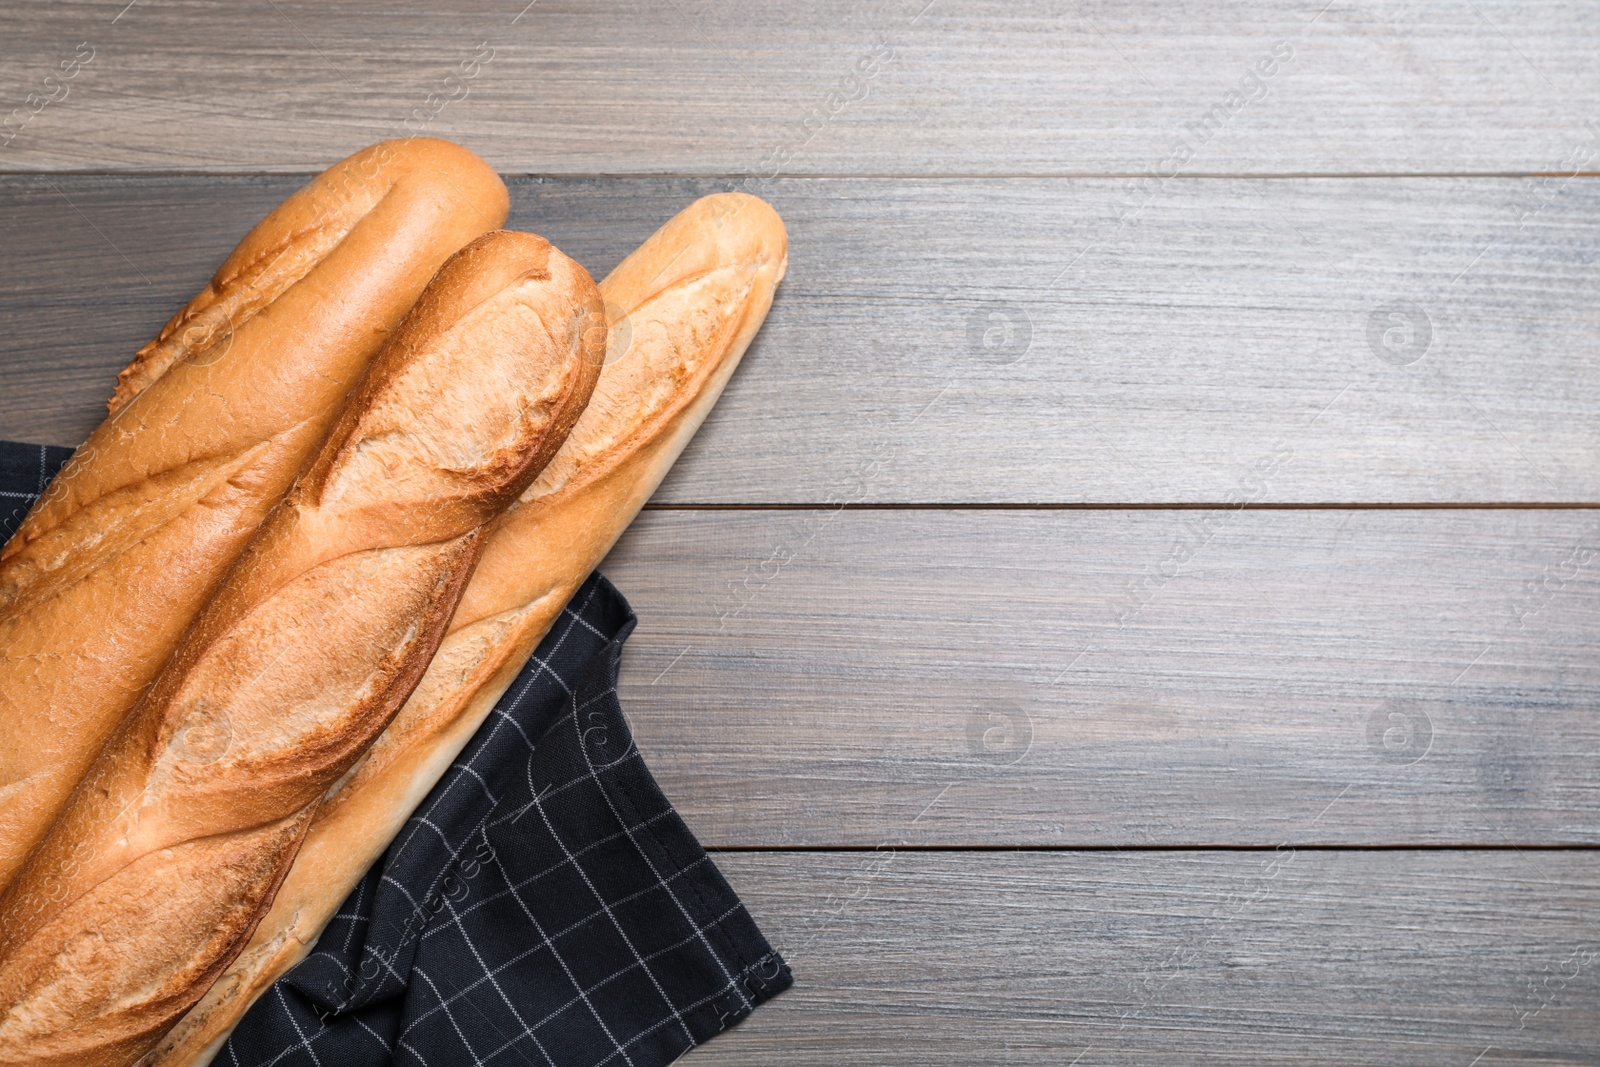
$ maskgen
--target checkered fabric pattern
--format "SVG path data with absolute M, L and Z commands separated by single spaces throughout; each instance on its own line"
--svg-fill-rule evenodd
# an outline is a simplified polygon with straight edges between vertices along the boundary
M 735 1023 L 792 983 L 791 974 L 652 779 L 632 739 L 615 692 L 622 645 L 636 620 L 622 596 L 598 573 L 584 584 L 474 739 L 343 906 L 311 955 L 258 1001 L 214 1062 L 232 1067 L 409 1064 L 663 1066 Z M 0 512 L 7 537 L 32 498 L 67 457 L 67 450 L 0 444 Z
M 70 457 L 73 450 L 58 447 L 0 442 L 0 544 L 9 539 L 19 525 L 34 501 L 42 493 L 49 482 Z

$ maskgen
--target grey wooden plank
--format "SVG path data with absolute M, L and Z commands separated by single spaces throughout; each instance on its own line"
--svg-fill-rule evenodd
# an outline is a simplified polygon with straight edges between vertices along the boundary
M 687 1062 L 885 1067 L 929 1063 L 996 1065 L 1384 1064 L 1388 1067 L 1595 1064 L 1600 1042 L 1600 953 L 1594 917 L 1600 905 L 1600 859 L 1594 852 L 1282 852 L 1248 853 L 723 854 L 715 857 L 770 938 L 795 968 L 797 985 L 741 1025 L 695 1052 Z
M 1223 179 L 1177 182 L 1118 220 L 1119 183 L 1099 180 L 811 180 L 779 181 L 768 191 L 791 227 L 791 268 L 767 325 L 714 415 L 657 498 L 664 502 L 1410 502 L 1592 502 L 1600 481 L 1600 300 L 1600 182 L 1593 179 Z M 94 426 L 113 371 L 195 289 L 240 234 L 302 178 L 136 178 L 0 178 L 0 435 L 72 444 Z M 726 181 L 657 178 L 517 180 L 512 224 L 545 232 L 601 275 L 674 210 Z
M 1139 173 L 1167 168 L 1201 172 L 1555 171 L 1577 146 L 1594 145 L 1600 78 L 1592 61 L 1600 31 L 1593 6 L 1580 0 L 1527 5 L 1513 0 L 1417 0 L 1379 5 L 1332 0 L 1006 3 L 1002 0 L 837 0 L 801 5 L 748 5 L 726 0 L 676 0 L 638 5 L 460 0 L 447 4 L 330 5 L 308 0 L 170 4 L 102 1 L 8 6 L 0 15 L 0 103 L 32 115 L 28 94 L 56 99 L 15 129 L 0 164 L 8 168 L 317 169 L 370 140 L 409 128 L 462 140 L 508 171 L 551 173 Z M 82 46 L 94 55 L 69 82 L 44 82 Z M 1271 76 L 1250 75 L 1264 58 Z
M 1143 846 L 1322 844 L 1520 845 L 1600 842 L 1600 660 L 1600 512 L 1589 510 L 1312 510 L 646 512 L 603 566 L 641 616 L 624 658 L 620 692 L 647 760 L 701 839 L 718 845 Z

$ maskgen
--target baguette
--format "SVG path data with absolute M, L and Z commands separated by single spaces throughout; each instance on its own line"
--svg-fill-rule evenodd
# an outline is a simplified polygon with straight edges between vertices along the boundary
M 0 888 L 8 882 L 109 735 L 168 659 L 184 629 L 215 590 L 223 573 L 309 456 L 382 344 L 447 257 L 505 220 L 506 188 L 490 168 L 470 152 L 442 141 L 418 140 L 377 144 L 338 164 L 284 202 L 248 234 L 207 285 L 121 373 L 107 419 L 78 451 L 0 553 L 0 806 Z
M 652 493 L 716 401 L 763 320 L 787 265 L 784 223 L 766 202 L 738 193 L 701 199 L 662 227 L 600 284 L 612 333 L 608 358 L 589 406 L 556 458 L 495 529 L 446 637 L 417 690 L 355 771 L 321 807 L 278 898 L 243 953 L 162 1044 L 154 1062 L 162 1067 L 208 1064 L 253 1001 L 308 953 L 337 909 L 475 733 L 579 585 L 595 568 Z
M 0 1063 L 126 1065 L 145 1055 L 232 960 L 268 907 L 326 791 L 345 773 L 404 703 L 436 650 L 482 547 L 484 525 L 517 499 L 559 448 L 590 396 L 604 356 L 603 305 L 589 274 L 537 236 L 499 231 L 480 238 L 446 263 L 375 361 L 314 460 L 266 519 L 148 692 L 108 744 L 0 901 Z

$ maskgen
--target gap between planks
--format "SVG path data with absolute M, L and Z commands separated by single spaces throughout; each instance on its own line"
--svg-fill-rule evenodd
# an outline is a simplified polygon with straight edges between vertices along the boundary
M 1282 844 L 1146 844 L 1094 845 L 982 844 L 901 844 L 885 842 L 881 844 L 807 845 L 704 845 L 705 850 L 712 854 L 865 854 L 899 852 L 940 854 L 949 853 L 1245 853 L 1274 852 L 1286 847 Z M 1364 844 L 1332 843 L 1291 845 L 1298 852 L 1331 853 L 1406 852 L 1516 852 L 1600 852 L 1600 845 L 1577 843 L 1459 843 L 1380 843 Z
M 1179 182 L 1214 180 L 1285 180 L 1486 179 L 1497 180 L 1550 177 L 1569 178 L 1600 178 L 1600 171 L 1509 170 L 1505 171 L 1446 171 L 1424 172 L 1388 171 L 1220 172 L 1184 172 L 1161 180 Z M 983 181 L 1036 180 L 1135 180 L 1151 177 L 1147 172 L 1081 172 L 1057 171 L 884 173 L 856 172 L 794 172 L 783 172 L 781 180 L 878 180 L 907 182 L 965 180 Z M 239 171 L 154 169 L 52 169 L 0 169 L 0 178 L 57 177 L 131 179 L 212 179 L 297 178 L 308 181 L 323 172 L 318 170 L 261 170 Z M 752 177 L 747 173 L 633 172 L 549 173 L 503 169 L 497 172 L 506 180 L 559 181 L 621 180 L 746 181 Z
M 1003 511 L 1026 512 L 1077 511 L 1301 511 L 1334 510 L 1435 511 L 1524 510 L 1600 510 L 1600 501 L 1447 502 L 1265 502 L 1250 504 L 1234 504 L 1218 501 L 1169 503 L 1149 502 L 1053 502 L 1014 503 L 1006 502 L 865 502 L 843 503 L 807 502 L 714 503 L 647 503 L 643 510 L 665 512 L 954 511 Z

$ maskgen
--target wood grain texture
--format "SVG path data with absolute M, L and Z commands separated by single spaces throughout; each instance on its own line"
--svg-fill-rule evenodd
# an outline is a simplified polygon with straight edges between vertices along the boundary
M 1283 850 L 1245 853 L 855 854 L 718 855 L 717 862 L 796 971 L 796 986 L 737 1028 L 695 1052 L 687 1063 L 877 1066 L 939 1063 L 985 1065 L 1285 1064 L 1483 1067 L 1513 1064 L 1593 1064 L 1600 1044 L 1600 947 L 1592 917 L 1600 903 L 1600 859 L 1593 853 L 1321 852 Z
M 668 0 L 620 12 L 602 3 L 454 0 L 449 4 L 327 5 L 311 0 L 171 4 L 101 1 L 10 6 L 0 17 L 5 56 L 0 102 L 28 113 L 28 94 L 59 96 L 10 137 L 0 165 L 12 169 L 316 170 L 378 138 L 421 129 L 470 144 L 503 171 L 531 173 L 1141 173 L 1166 166 L 1207 173 L 1550 172 L 1579 144 L 1592 143 L 1600 110 L 1600 75 L 1593 62 L 1600 22 L 1585 0 L 1528 5 L 1509 0 L 1364 4 L 1322 0 L 1007 3 L 1003 0 L 842 0 L 774 8 L 717 0 Z M 43 81 L 83 44 L 94 56 L 62 90 Z M 1247 73 L 1277 46 L 1293 57 L 1255 84 Z M 478 54 L 474 76 L 449 83 Z M 1193 157 L 1171 162 L 1188 135 Z M 1204 137 L 1184 132 L 1210 121 Z
M 791 228 L 791 267 L 769 320 L 717 410 L 656 498 L 668 503 L 851 502 L 1593 502 L 1600 479 L 1600 359 L 1600 179 L 1479 179 L 1192 180 L 1128 202 L 1121 182 L 1098 180 L 790 180 L 764 188 Z M 248 226 L 303 178 L 53 177 L 0 178 L 0 436 L 73 445 L 97 422 L 113 371 L 194 291 Z M 600 275 L 690 199 L 730 181 L 663 179 L 514 181 L 512 225 L 541 231 Z
M 646 512 L 603 566 L 641 616 L 625 653 L 620 693 L 647 760 L 700 838 L 715 845 L 1273 845 L 1288 843 L 1476 845 L 1600 843 L 1600 675 L 1592 636 L 1600 630 L 1600 512 L 1500 510 Z
M 355 5 L 96 0 L 0 9 L 0 437 L 76 445 L 100 419 L 115 370 L 194 292 L 248 227 L 311 173 L 381 137 L 427 132 L 469 145 L 516 179 L 512 225 L 544 233 L 599 276 L 694 196 L 738 186 L 773 200 L 791 229 L 792 266 L 767 325 L 717 410 L 656 498 L 661 505 L 799 503 L 795 510 L 647 512 L 604 566 L 642 616 L 624 657 L 622 695 L 646 758 L 695 831 L 711 846 L 882 846 L 865 852 L 722 852 L 716 859 L 797 973 L 797 987 L 692 1057 L 702 1064 L 1594 1064 L 1600 1043 L 1600 806 L 1596 584 L 1600 512 L 1589 510 L 838 511 L 839 504 L 1596 503 L 1600 476 L 1600 66 L 1600 8 L 1581 0 L 1045 2 L 882 0 L 781 6 L 666 0 L 629 9 L 554 0 Z M 905 850 L 904 845 L 1110 849 L 1016 853 Z

